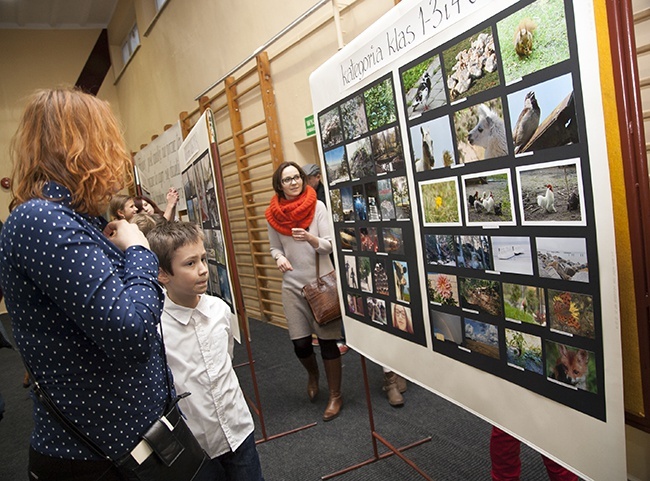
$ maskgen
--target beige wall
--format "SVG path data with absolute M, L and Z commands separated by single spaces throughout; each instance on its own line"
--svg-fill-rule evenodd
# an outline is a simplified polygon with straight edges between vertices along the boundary
M 0 70 L 3 74 L 0 80 L 0 178 L 10 176 L 11 168 L 9 157 L 9 145 L 23 110 L 26 97 L 38 88 L 48 88 L 62 86 L 73 86 L 83 68 L 100 32 L 96 30 L 0 30 Z M 0 219 L 4 221 L 8 215 L 9 193 L 6 189 L 0 188 Z

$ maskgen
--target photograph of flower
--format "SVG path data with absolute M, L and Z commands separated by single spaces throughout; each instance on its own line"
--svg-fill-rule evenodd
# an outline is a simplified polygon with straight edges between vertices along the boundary
M 457 280 L 456 276 L 448 274 L 432 273 L 427 273 L 427 283 L 430 302 L 437 305 L 454 306 L 459 306 L 459 301 Z
M 447 178 L 424 181 L 418 183 L 421 201 L 423 225 L 427 227 L 442 226 L 458 226 L 462 225 L 460 214 L 460 206 L 458 182 L 456 177 Z
M 575 335 L 586 337 L 591 339 L 595 339 L 594 314 L 593 299 L 591 295 L 548 289 L 549 311 L 549 321 L 551 329 Z

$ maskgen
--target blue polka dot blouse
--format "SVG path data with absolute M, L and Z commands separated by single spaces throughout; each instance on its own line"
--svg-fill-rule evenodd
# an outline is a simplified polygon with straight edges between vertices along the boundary
M 11 212 L 0 236 L 0 279 L 18 348 L 31 367 L 36 377 L 66 416 L 80 429 L 97 442 L 108 455 L 118 457 L 133 448 L 141 435 L 161 413 L 168 396 L 161 342 L 157 329 L 165 297 L 157 281 L 158 261 L 152 252 L 140 246 L 133 246 L 122 252 L 102 234 L 106 220 L 77 213 L 71 206 L 70 191 L 52 182 L 44 190 L 48 200 L 34 199 L 20 205 Z M 58 458 L 84 460 L 97 458 L 83 443 L 72 436 L 34 399 L 35 426 L 31 439 L 31 446 L 40 453 Z

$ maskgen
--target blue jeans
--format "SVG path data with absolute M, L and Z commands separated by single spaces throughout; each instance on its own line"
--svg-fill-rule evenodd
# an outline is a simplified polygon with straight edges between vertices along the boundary
M 251 433 L 237 449 L 212 459 L 203 467 L 194 481 L 264 481 L 262 474 L 259 458 L 255 443 L 254 433 Z

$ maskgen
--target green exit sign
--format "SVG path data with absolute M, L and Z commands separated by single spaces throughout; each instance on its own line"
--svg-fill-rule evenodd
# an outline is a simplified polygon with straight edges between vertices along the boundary
M 308 116 L 304 119 L 305 123 L 306 135 L 308 137 L 315 135 L 316 131 L 315 130 L 314 116 L 313 114 Z

